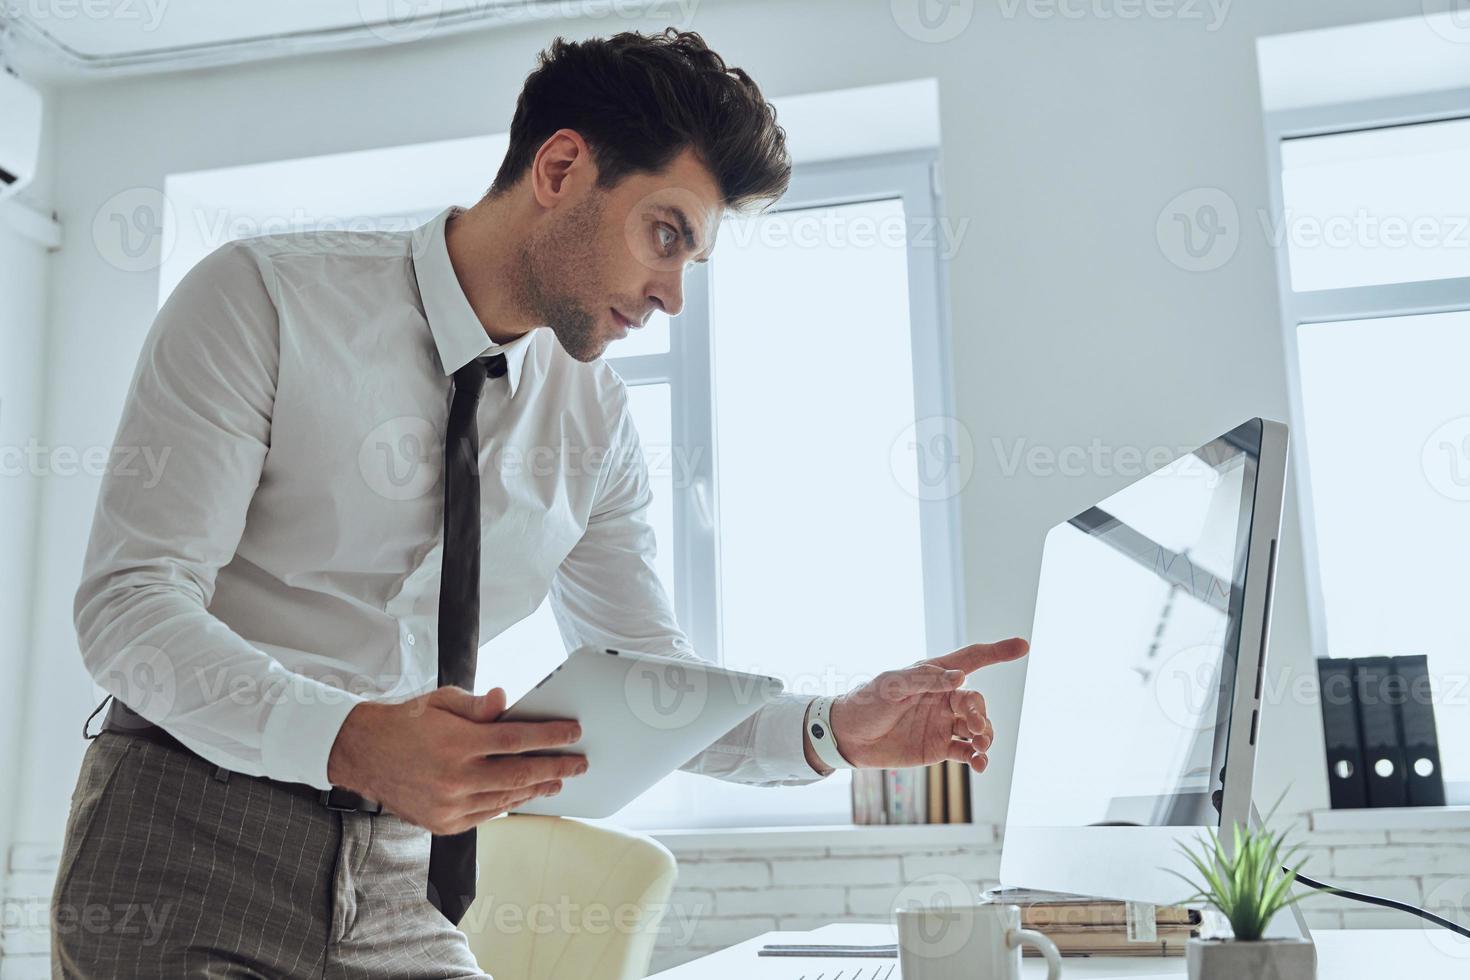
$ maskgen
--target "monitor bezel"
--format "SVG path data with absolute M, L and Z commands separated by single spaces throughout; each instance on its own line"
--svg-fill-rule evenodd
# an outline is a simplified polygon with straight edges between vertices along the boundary
M 1213 826 L 1139 826 L 1039 827 L 1012 824 L 1007 814 L 999 877 L 1002 885 L 1073 893 L 1106 898 L 1163 904 L 1179 902 L 1188 892 L 1175 873 L 1193 871 L 1178 845 L 1194 843 Z M 1226 749 L 1226 772 L 1221 799 L 1221 828 L 1250 825 L 1262 689 L 1267 654 L 1288 460 L 1288 431 L 1282 422 L 1255 417 L 1242 425 L 1260 427 L 1260 452 L 1257 460 L 1254 502 L 1250 521 L 1235 672 Z M 1022 727 L 1025 718 L 1023 687 Z

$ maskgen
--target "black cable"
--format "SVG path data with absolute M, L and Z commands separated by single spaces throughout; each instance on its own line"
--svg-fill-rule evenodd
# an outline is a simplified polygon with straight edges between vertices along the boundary
M 1417 916 L 1465 937 L 1470 938 L 1470 930 L 1452 921 L 1421 908 L 1391 899 L 1359 893 L 1325 884 L 1287 868 L 1282 868 L 1285 873 L 1293 875 L 1296 881 L 1315 889 L 1326 891 L 1352 900 L 1408 913 Z

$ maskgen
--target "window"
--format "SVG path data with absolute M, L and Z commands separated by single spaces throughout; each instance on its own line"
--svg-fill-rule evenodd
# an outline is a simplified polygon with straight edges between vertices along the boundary
M 1447 798 L 1450 803 L 1470 803 L 1470 693 L 1470 627 L 1462 613 L 1463 556 L 1470 546 L 1470 396 L 1461 370 L 1470 354 L 1470 197 L 1462 176 L 1470 169 L 1470 92 L 1278 112 L 1268 118 L 1280 176 L 1276 211 L 1285 240 L 1278 249 L 1289 362 L 1292 366 L 1294 439 L 1302 504 L 1314 646 L 1317 656 L 1424 654 L 1429 657 Z
M 659 573 L 696 650 L 708 660 L 782 677 L 796 693 L 839 693 L 888 668 L 952 649 L 961 639 L 957 496 L 968 444 L 952 420 L 946 334 L 940 313 L 941 254 L 962 230 L 945 226 L 937 215 L 931 150 L 902 151 L 798 166 L 790 191 L 773 211 L 725 221 L 712 260 L 687 274 L 685 310 L 676 323 L 663 316 L 609 348 L 606 358 L 625 380 L 653 483 Z M 277 230 L 410 227 L 437 214 L 436 201 L 474 201 L 484 174 L 505 150 L 501 136 L 176 175 L 168 180 L 161 301 L 196 260 L 230 239 Z M 620 824 L 651 828 L 848 823 L 850 817 L 847 773 L 812 785 L 770 791 L 677 772 L 615 817 Z M 517 699 L 566 655 L 547 602 L 534 614 L 483 645 L 481 677 Z M 413 183 L 381 179 L 410 164 L 418 177 Z M 309 215 L 294 205 L 315 202 Z
M 911 442 L 916 420 L 950 416 L 938 309 L 939 235 L 927 154 L 801 166 L 787 196 L 767 214 L 726 220 L 710 263 L 688 274 L 685 312 L 655 344 L 639 333 L 611 346 L 606 356 L 634 393 L 634 411 L 659 498 L 673 498 L 656 520 L 661 566 L 683 626 L 701 655 L 735 668 L 778 675 L 797 693 L 840 693 L 883 670 L 952 648 L 959 639 L 955 503 L 953 495 L 917 492 L 919 459 Z M 850 776 L 843 772 L 815 785 L 770 791 L 677 772 L 612 818 L 621 825 L 649 828 L 848 823 Z M 545 606 L 532 619 L 554 636 Z M 655 386 L 665 394 L 639 403 L 638 394 Z

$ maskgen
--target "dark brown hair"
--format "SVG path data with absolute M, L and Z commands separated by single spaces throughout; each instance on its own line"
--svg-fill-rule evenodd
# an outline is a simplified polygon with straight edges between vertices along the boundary
M 654 36 L 633 32 L 575 42 L 558 37 L 539 57 L 538 67 L 526 78 L 511 124 L 509 148 L 489 193 L 500 194 L 525 175 L 542 143 L 560 128 L 573 129 L 587 142 L 598 169 L 598 186 L 609 188 L 630 174 L 662 172 L 683 149 L 692 149 L 715 178 L 726 206 L 738 211 L 781 197 L 790 181 L 791 163 L 774 108 L 764 100 L 756 83 L 741 69 L 727 66 L 697 33 L 668 29 Z

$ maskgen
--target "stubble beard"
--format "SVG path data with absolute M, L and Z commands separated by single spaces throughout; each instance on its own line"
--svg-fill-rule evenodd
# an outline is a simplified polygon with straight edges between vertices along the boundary
M 588 283 L 580 279 L 599 266 L 595 250 L 603 207 L 598 196 L 594 194 L 522 246 L 519 254 L 521 270 L 517 291 L 519 305 L 552 331 L 566 352 L 580 362 L 590 362 L 601 356 L 611 339 L 598 333 L 598 320 L 577 297 L 574 287 L 588 285 L 587 293 L 601 292 L 593 272 Z

